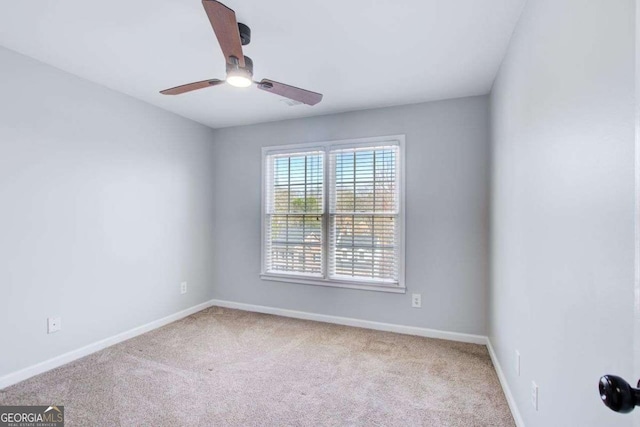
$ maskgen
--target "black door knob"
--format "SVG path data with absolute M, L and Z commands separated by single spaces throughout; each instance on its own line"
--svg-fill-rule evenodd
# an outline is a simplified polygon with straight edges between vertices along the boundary
M 629 383 L 620 377 L 613 375 L 606 375 L 600 378 L 599 387 L 600 395 L 603 403 L 613 411 L 623 413 L 630 413 L 636 406 L 640 405 L 640 390 L 632 387 Z M 640 389 L 640 380 L 638 386 Z

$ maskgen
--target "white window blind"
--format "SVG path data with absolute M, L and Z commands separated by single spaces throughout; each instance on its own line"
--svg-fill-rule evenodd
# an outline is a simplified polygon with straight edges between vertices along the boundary
M 329 273 L 330 278 L 349 279 L 361 279 L 391 283 L 398 283 L 399 269 L 399 241 L 398 237 L 399 187 L 398 146 L 365 147 L 334 149 L 330 151 L 330 166 Z
M 263 253 L 262 277 L 266 279 L 397 292 L 404 292 L 404 244 L 402 180 L 402 136 L 391 137 L 263 148 L 264 167 L 263 186 Z
M 266 223 L 265 262 L 267 272 L 280 273 L 292 273 L 323 277 L 324 196 L 324 152 L 313 151 L 296 153 L 267 155 L 266 160 Z

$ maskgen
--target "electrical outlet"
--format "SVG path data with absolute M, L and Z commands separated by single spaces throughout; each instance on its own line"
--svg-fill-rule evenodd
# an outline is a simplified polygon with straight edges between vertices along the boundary
M 520 376 L 521 371 L 520 354 L 520 353 L 517 349 L 515 352 L 515 369 L 518 376 Z
M 421 294 L 412 294 L 412 307 L 415 308 L 421 308 Z
M 536 411 L 538 410 L 538 394 L 539 392 L 537 384 L 533 381 L 532 380 L 531 395 L 531 401 L 533 406 Z
M 49 334 L 54 333 L 60 330 L 61 330 L 61 318 L 59 317 L 49 317 L 47 320 L 47 333 Z
M 187 292 L 187 282 L 181 282 L 180 286 L 180 290 L 181 294 L 186 294 Z

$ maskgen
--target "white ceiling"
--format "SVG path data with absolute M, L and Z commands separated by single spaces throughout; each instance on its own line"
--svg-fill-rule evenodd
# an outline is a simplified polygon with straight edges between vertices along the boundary
M 236 11 L 237 19 L 251 27 L 253 40 L 243 51 L 255 61 L 255 80 L 266 78 L 323 93 L 324 101 L 313 107 L 304 105 L 288 106 L 277 96 L 253 88 L 239 89 L 225 85 L 176 96 L 162 96 L 157 91 L 182 84 L 210 78 L 225 78 L 225 62 L 200 0 L 40 0 L 34 1 L 8 0 L 0 2 L 0 45 L 27 55 L 64 70 L 212 127 L 220 127 L 482 94 L 489 92 L 525 0 L 238 0 L 225 0 L 225 4 Z

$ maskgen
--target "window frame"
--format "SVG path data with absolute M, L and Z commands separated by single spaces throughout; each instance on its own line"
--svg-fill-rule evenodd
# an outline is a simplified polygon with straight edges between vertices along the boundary
M 396 135 L 317 142 L 301 143 L 262 147 L 261 181 L 261 268 L 260 277 L 264 280 L 301 284 L 397 293 L 405 293 L 405 227 L 406 222 L 405 185 L 405 135 Z M 331 221 L 330 206 L 331 182 L 330 171 L 330 150 L 382 146 L 393 144 L 398 146 L 399 159 L 398 163 L 399 205 L 397 220 L 399 229 L 398 234 L 398 282 L 392 284 L 379 282 L 375 280 L 351 279 L 333 279 L 329 278 L 328 264 L 330 251 L 329 245 L 330 219 Z M 303 274 L 289 273 L 284 272 L 280 273 L 266 272 L 266 225 L 267 167 L 266 163 L 267 157 L 271 155 L 306 152 L 307 151 L 323 151 L 323 216 L 323 241 L 322 245 L 323 261 L 323 277 L 312 277 Z

